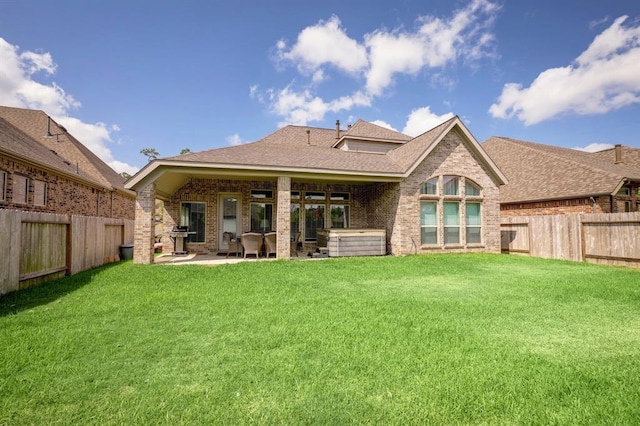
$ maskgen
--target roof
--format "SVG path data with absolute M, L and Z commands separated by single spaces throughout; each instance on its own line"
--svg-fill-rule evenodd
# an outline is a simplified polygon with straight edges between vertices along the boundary
M 55 151 L 59 157 L 69 162 L 77 172 L 75 174 L 90 182 L 96 183 L 105 188 L 125 191 L 124 186 L 124 178 L 112 169 L 64 128 L 48 116 L 44 111 L 0 106 L 0 116 L 40 145 L 48 150 Z M 51 138 L 44 137 L 48 129 L 56 136 Z
M 635 160 L 635 164 L 615 164 L 615 153 L 592 153 L 502 137 L 491 137 L 481 145 L 508 178 L 509 183 L 500 189 L 501 203 L 527 202 L 556 199 L 564 199 L 616 193 L 625 179 L 640 180 L 640 162 Z
M 398 142 L 403 143 L 409 141 L 411 137 L 402 133 L 359 119 L 351 126 L 347 130 L 342 138 L 361 138 L 371 140 L 390 142 Z
M 61 174 L 77 178 L 78 179 L 91 182 L 95 186 L 101 187 L 100 183 L 95 181 L 89 177 L 79 175 L 75 166 L 57 154 L 55 150 L 50 150 L 43 146 L 6 120 L 0 117 L 0 153 L 18 158 L 24 161 L 38 164 L 45 168 L 52 170 Z
M 237 146 L 214 149 L 155 160 L 148 164 L 126 183 L 126 187 L 134 189 L 146 182 L 156 182 L 156 190 L 166 196 L 176 190 L 191 175 L 232 176 L 278 176 L 284 174 L 295 177 L 312 175 L 316 178 L 369 181 L 398 181 L 409 175 L 428 154 L 451 130 L 459 131 L 468 142 L 468 146 L 487 167 L 499 184 L 504 183 L 505 178 L 458 117 L 455 117 L 415 138 L 360 120 L 346 131 L 304 126 L 286 126 L 255 142 Z M 338 140 L 351 137 L 356 137 L 376 142 L 398 141 L 398 148 L 384 154 L 341 150 L 334 147 Z M 171 178 L 162 175 L 167 173 L 173 173 Z

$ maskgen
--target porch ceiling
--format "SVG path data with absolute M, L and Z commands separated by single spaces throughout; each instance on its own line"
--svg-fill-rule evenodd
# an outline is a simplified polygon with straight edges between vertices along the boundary
M 399 182 L 402 178 L 398 176 L 374 176 L 358 174 L 297 171 L 242 169 L 185 167 L 168 166 L 170 167 L 159 167 L 144 179 L 150 182 L 155 182 L 156 196 L 166 201 L 191 178 L 212 179 L 257 180 L 267 180 L 276 181 L 279 176 L 289 176 L 293 182 L 299 183 L 304 182 L 336 182 L 352 184 L 365 184 L 377 182 Z

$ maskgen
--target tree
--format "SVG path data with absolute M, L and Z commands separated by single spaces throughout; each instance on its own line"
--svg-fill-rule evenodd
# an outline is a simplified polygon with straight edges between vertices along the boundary
M 130 174 L 126 172 L 122 172 L 121 175 L 125 180 L 127 180 L 131 178 L 133 176 L 131 175 Z
M 159 153 L 155 148 L 145 148 L 140 151 L 140 153 L 147 157 L 149 162 L 158 158 L 160 154 Z
M 192 152 L 189 148 L 185 148 L 180 151 L 180 155 L 182 155 L 187 154 Z

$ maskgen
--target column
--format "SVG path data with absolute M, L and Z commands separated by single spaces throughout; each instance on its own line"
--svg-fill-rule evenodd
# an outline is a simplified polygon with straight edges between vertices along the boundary
M 286 259 L 290 258 L 290 249 L 291 245 L 290 232 L 290 228 L 291 224 L 290 219 L 291 212 L 290 208 L 291 200 L 291 178 L 287 176 L 279 176 L 277 183 L 277 221 L 276 225 L 277 237 L 277 259 Z
M 155 192 L 155 184 L 151 183 L 137 191 L 135 210 L 135 225 L 134 248 L 134 263 L 149 264 L 154 263 L 154 234 Z

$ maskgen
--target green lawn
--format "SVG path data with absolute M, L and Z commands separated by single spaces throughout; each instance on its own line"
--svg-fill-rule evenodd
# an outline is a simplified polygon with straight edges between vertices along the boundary
M 501 255 L 431 255 L 402 257 L 334 259 L 317 261 L 255 262 L 214 267 L 192 266 L 133 265 L 130 261 L 82 273 L 46 285 L 0 298 L 0 424 L 393 424 L 640 424 L 640 270 Z

